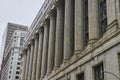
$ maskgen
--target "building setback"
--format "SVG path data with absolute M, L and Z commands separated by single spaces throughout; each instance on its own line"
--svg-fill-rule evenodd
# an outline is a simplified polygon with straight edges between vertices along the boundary
M 24 39 L 27 31 L 27 28 L 29 27 L 25 26 L 11 23 L 8 23 L 7 27 L 4 34 L 4 39 L 2 39 L 6 41 L 2 44 L 5 45 L 2 47 L 4 47 L 2 64 L 1 71 L 1 77 L 0 79 L 3 80 L 18 80 L 20 76 L 21 59 L 21 53 L 23 46 Z
M 45 0 L 45 1 L 42 7 L 33 22 L 27 34 L 25 39 L 24 48 L 22 54 L 22 67 L 21 80 L 119 80 L 118 77 L 119 77 L 120 73 L 120 17 L 120 5 L 120 1 L 118 0 Z M 114 75 L 119 76 L 115 77 Z

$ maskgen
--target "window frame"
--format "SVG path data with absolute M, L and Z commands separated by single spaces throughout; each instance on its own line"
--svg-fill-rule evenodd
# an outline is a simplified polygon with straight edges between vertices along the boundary
M 106 0 L 99 0 L 98 5 L 99 16 L 99 20 L 100 32 L 100 37 L 102 37 L 104 33 L 105 33 L 107 29 L 107 24 L 108 26 L 107 21 L 107 4 Z M 105 13 L 104 15 L 102 14 Z M 104 2 L 105 2 L 105 3 L 104 4 Z M 103 6 L 104 6 L 104 7 L 103 8 Z M 103 11 L 104 11 L 104 12 L 103 13 Z
M 77 79 L 78 80 L 79 80 L 79 76 L 83 76 L 83 80 L 85 80 L 85 72 L 84 71 L 76 75 Z M 80 80 L 82 80 L 81 78 Z
M 84 46 L 87 46 L 88 45 L 89 37 L 89 21 L 88 17 L 89 19 L 88 12 L 88 0 L 84 0 L 83 3 L 83 9 L 84 7 L 83 12 L 84 16 L 83 14 L 84 21 L 83 26 L 84 24 Z M 86 25 L 86 23 L 87 23 L 87 24 Z
M 94 79 L 93 80 L 96 80 L 96 73 L 95 73 L 95 68 L 100 67 L 102 65 L 102 69 L 104 70 L 102 72 L 103 79 L 102 80 L 105 80 L 104 69 L 106 69 L 104 68 L 104 63 L 103 62 L 101 62 L 93 66 L 93 77 Z M 101 79 L 100 80 L 101 80 Z

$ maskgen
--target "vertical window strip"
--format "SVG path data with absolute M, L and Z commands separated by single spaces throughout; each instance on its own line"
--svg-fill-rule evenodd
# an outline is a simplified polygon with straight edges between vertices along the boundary
M 100 33 L 101 37 L 106 31 L 107 25 L 107 13 L 106 0 L 101 0 L 99 1 L 99 5 L 100 19 L 100 27 L 101 25 L 100 29 Z
M 104 80 L 104 74 L 103 70 L 104 72 L 103 63 L 100 64 L 94 67 L 94 76 L 95 80 Z
M 89 38 L 88 25 L 88 0 L 84 0 L 84 36 L 85 34 L 84 38 L 85 42 L 85 46 L 87 46 Z

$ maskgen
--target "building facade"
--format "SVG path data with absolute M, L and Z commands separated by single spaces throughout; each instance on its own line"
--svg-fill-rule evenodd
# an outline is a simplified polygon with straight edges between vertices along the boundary
M 22 25 L 9 22 L 8 22 L 7 26 L 4 32 L 2 39 L 2 48 L 1 46 L 2 49 L 1 50 L 3 54 L 3 57 L 5 57 L 6 53 L 4 52 L 6 48 L 7 47 L 10 40 L 14 32 L 14 31 L 18 30 L 27 31 L 27 26 Z
M 10 26 L 11 27 L 7 26 L 7 29 L 5 33 L 7 33 L 5 37 L 6 37 L 6 41 L 10 41 L 9 42 L 5 42 L 6 47 L 4 49 L 2 64 L 1 71 L 1 75 L 0 80 L 19 80 L 20 75 L 21 59 L 21 53 L 23 46 L 24 39 L 27 31 L 27 26 L 23 26 L 20 28 L 21 25 L 15 24 L 16 25 L 8 23 L 8 25 L 13 25 L 13 27 Z M 17 27 L 14 28 L 14 26 L 15 26 Z
M 43 5 L 32 24 L 26 36 L 25 41 L 24 47 L 22 55 L 22 67 L 21 80 L 119 80 L 120 72 L 120 4 L 120 0 L 45 0 L 44 4 Z

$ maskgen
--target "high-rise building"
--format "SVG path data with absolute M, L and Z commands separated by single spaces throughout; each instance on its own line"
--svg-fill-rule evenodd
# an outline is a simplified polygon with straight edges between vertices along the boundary
M 3 53 L 5 53 L 3 55 L 5 58 L 6 54 L 6 53 L 3 52 L 5 51 L 8 44 L 15 30 L 27 31 L 27 26 L 22 25 L 18 24 L 13 24 L 15 23 L 8 22 L 7 26 L 3 35 L 2 42 L 2 50 L 1 48 L 2 52 Z
M 5 31 L 3 41 L 6 41 L 2 44 L 5 45 L 1 47 L 4 47 L 2 64 L 1 69 L 1 80 L 18 80 L 20 75 L 21 59 L 21 49 L 22 51 L 25 36 L 28 29 L 28 27 L 26 26 L 20 25 L 18 24 L 8 23 L 7 27 Z
M 24 49 L 22 55 L 22 71 L 21 80 L 120 80 L 120 25 L 120 0 L 45 0 L 44 4 L 43 5 L 32 24 L 26 36 L 25 40 Z

